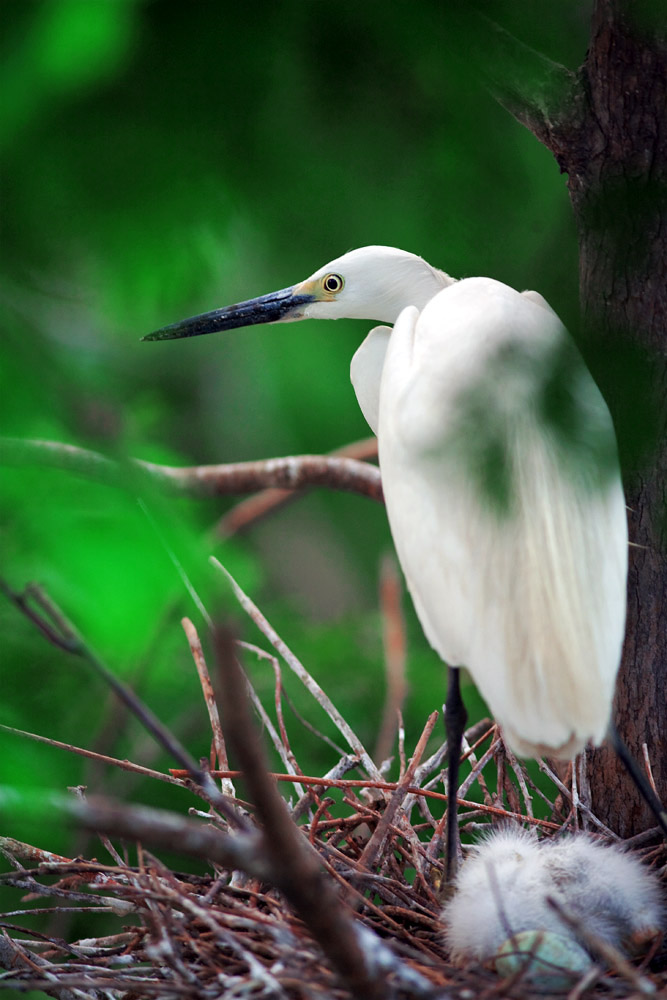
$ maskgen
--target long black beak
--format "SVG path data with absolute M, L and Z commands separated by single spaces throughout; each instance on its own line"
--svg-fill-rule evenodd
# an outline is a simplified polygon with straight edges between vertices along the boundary
M 162 328 L 143 337 L 142 341 L 152 341 L 176 339 L 198 336 L 253 325 L 300 319 L 304 307 L 315 300 L 312 294 L 295 293 L 293 286 L 266 295 L 205 313 Z

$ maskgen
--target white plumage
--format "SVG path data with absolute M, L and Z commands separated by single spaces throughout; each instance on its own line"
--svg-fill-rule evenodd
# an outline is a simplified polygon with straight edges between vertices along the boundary
M 458 873 L 454 894 L 444 908 L 445 938 L 453 961 L 460 963 L 470 960 L 482 962 L 494 957 L 509 936 L 525 931 L 546 931 L 569 939 L 583 947 L 587 947 L 545 901 L 550 895 L 573 916 L 583 921 L 588 931 L 622 951 L 631 953 L 661 930 L 664 924 L 665 912 L 663 892 L 656 875 L 631 855 L 614 846 L 603 845 L 582 834 L 539 842 L 534 834 L 512 826 L 499 829 L 475 846 Z
M 490 278 L 470 278 L 458 282 L 414 255 L 392 248 L 371 246 L 352 251 L 324 266 L 298 285 L 167 327 L 147 339 L 170 339 L 261 323 L 310 318 L 368 318 L 395 325 L 373 329 L 352 359 L 351 376 L 361 409 L 378 438 L 381 470 L 392 536 L 421 622 L 431 645 L 450 666 L 466 666 L 514 749 L 522 755 L 572 756 L 590 740 L 601 743 L 607 729 L 624 631 L 627 528 L 612 422 L 601 395 L 557 316 L 537 292 L 518 292 Z
M 618 471 L 609 464 L 614 446 L 611 420 L 598 389 L 578 357 L 572 369 L 576 383 L 569 388 L 580 452 L 572 457 L 541 411 L 546 382 L 562 348 L 573 351 L 558 317 L 533 301 L 490 279 L 466 279 L 438 293 L 422 311 L 408 307 L 399 317 L 388 340 L 379 393 L 378 434 L 380 463 L 392 535 L 421 622 L 431 644 L 448 664 L 467 667 L 513 748 L 521 755 L 573 756 L 590 740 L 598 744 L 605 736 L 624 634 L 627 533 L 624 500 Z M 494 482 L 485 487 L 485 462 L 496 460 L 500 489 L 505 475 L 508 496 L 493 497 Z M 378 329 L 357 352 L 354 368 L 386 333 Z

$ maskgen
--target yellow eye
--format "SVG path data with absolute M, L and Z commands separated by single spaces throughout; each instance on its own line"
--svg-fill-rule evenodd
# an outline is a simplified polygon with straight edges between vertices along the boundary
M 322 279 L 322 283 L 324 290 L 330 293 L 336 293 L 342 290 L 344 284 L 344 280 L 340 275 L 333 273 L 327 275 Z

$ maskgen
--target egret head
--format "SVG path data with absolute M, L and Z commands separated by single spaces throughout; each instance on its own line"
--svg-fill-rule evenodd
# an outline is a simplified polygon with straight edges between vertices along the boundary
M 169 326 L 148 335 L 144 340 L 164 340 L 194 336 L 263 323 L 285 322 L 308 318 L 322 319 L 359 318 L 393 324 L 404 307 L 413 305 L 420 309 L 439 291 L 453 281 L 445 273 L 432 267 L 419 256 L 390 247 L 370 246 L 351 251 L 323 266 L 305 280 L 293 286 L 250 300 L 218 309 Z

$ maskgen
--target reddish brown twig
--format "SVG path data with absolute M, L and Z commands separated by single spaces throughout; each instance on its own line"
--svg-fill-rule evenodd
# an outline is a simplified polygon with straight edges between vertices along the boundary
M 229 769 L 229 763 L 214 690 L 211 681 L 197 630 L 189 618 L 185 617 L 180 621 L 186 635 L 198 674 L 207 709 L 211 728 L 213 745 L 219 768 L 224 771 Z M 232 781 L 228 778 L 222 778 L 222 789 L 223 793 L 233 798 L 237 795 Z M 215 760 L 211 760 L 211 767 L 215 767 Z
M 387 805 L 380 821 L 362 854 L 359 864 L 370 869 L 375 863 L 378 855 L 382 849 L 389 827 L 393 822 L 400 805 L 410 790 L 416 768 L 420 762 L 433 729 L 438 718 L 438 712 L 433 712 L 429 718 L 419 740 L 413 756 L 402 779 L 397 785 L 393 794 Z

